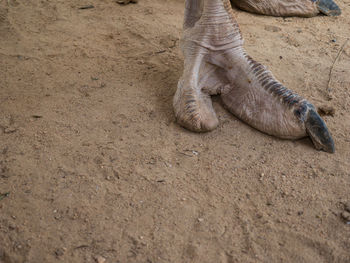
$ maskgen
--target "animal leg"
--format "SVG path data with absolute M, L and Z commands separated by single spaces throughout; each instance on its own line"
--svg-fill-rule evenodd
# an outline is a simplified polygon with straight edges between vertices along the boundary
M 201 0 L 194 0 L 190 1 L 186 1 L 185 5 L 184 24 L 184 29 L 188 28 L 189 27 L 193 27 L 195 24 L 200 18 L 202 14 L 203 10 L 203 1 Z
M 243 48 L 243 42 L 238 25 L 234 18 L 229 0 L 203 0 L 203 12 L 201 17 L 194 26 L 184 31 L 183 50 L 185 57 L 185 66 L 183 76 L 180 81 L 174 100 L 175 114 L 179 123 L 189 129 L 196 131 L 207 131 L 216 127 L 218 122 L 210 100 L 210 94 L 220 94 L 225 107 L 236 116 L 258 130 L 277 137 L 288 139 L 296 139 L 309 136 L 317 149 L 329 152 L 334 152 L 334 142 L 324 122 L 317 113 L 313 105 L 303 98 L 285 87 L 275 79 L 271 72 L 265 67 L 248 56 Z
M 225 49 L 239 44 L 241 39 L 235 40 L 232 33 L 236 30 L 240 30 L 236 27 L 228 28 L 224 27 L 220 29 L 223 35 L 216 35 L 218 28 L 216 23 L 227 23 L 228 21 L 225 17 L 222 21 L 219 16 L 218 19 L 212 20 L 211 11 L 214 6 L 211 5 L 211 1 L 205 0 L 186 0 L 186 6 L 183 38 L 181 44 L 185 59 L 184 64 L 184 72 L 178 84 L 178 88 L 173 101 L 175 115 L 179 124 L 191 130 L 201 132 L 213 130 L 219 123 L 213 108 L 210 96 L 219 93 L 227 83 L 223 70 L 211 64 L 206 61 L 212 49 Z
M 173 104 L 176 118 L 178 123 L 182 126 L 192 131 L 201 132 L 210 131 L 216 128 L 218 124 L 218 120 L 212 105 L 211 95 L 219 94 L 228 82 L 225 76 L 225 71 L 204 61 L 204 55 L 200 53 L 185 59 L 184 73 L 178 83 L 178 88 L 174 97 Z
M 332 16 L 337 16 L 341 14 L 340 8 L 335 4 L 333 0 L 231 0 L 236 6 L 243 10 L 251 12 L 265 15 L 280 16 L 293 16 L 310 17 L 315 16 L 320 12 L 327 15 Z
M 309 136 L 313 142 L 316 149 L 334 153 L 334 143 L 326 125 L 312 104 L 294 92 L 288 89 L 275 79 L 271 72 L 265 67 L 248 56 L 243 49 L 239 50 L 229 50 L 223 54 L 211 57 L 212 62 L 226 69 L 226 76 L 232 84 L 230 89 L 225 89 L 221 94 L 222 101 L 226 108 L 237 117 L 253 127 L 261 131 L 270 135 L 285 139 L 297 139 Z

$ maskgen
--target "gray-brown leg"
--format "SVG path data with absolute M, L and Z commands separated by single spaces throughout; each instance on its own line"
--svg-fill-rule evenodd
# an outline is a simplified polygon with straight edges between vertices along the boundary
M 257 129 L 268 134 L 287 139 L 296 139 L 309 136 L 312 140 L 316 148 L 329 152 L 334 152 L 334 142 L 324 122 L 317 113 L 314 107 L 307 101 L 282 85 L 273 76 L 264 66 L 255 61 L 247 55 L 243 48 L 243 42 L 238 25 L 234 18 L 229 0 L 203 0 L 202 16 L 190 27 L 185 28 L 182 46 L 185 58 L 185 63 L 183 75 L 179 82 L 178 89 L 174 98 L 174 108 L 177 121 L 183 126 L 194 131 L 208 131 L 214 129 L 218 124 L 218 120 L 212 106 L 210 95 L 221 94 L 224 105 L 236 116 Z
M 227 83 L 223 70 L 211 64 L 206 61 L 213 49 L 224 49 L 241 44 L 241 38 L 236 39 L 233 33 L 238 30 L 238 26 L 221 27 L 219 36 L 216 33 L 218 29 L 216 25 L 220 23 L 226 24 L 230 22 L 230 18 L 220 16 L 216 18 L 212 16 L 212 11 L 216 12 L 217 1 L 201 0 L 186 0 L 186 6 L 182 47 L 185 59 L 183 74 L 178 84 L 178 88 L 175 95 L 173 104 L 176 118 L 179 124 L 191 130 L 201 132 L 213 130 L 218 124 L 218 120 L 213 109 L 210 95 L 218 94 Z M 221 12 L 225 13 L 225 9 L 221 7 Z M 228 1 L 226 4 L 230 5 Z
M 266 15 L 279 16 L 292 16 L 311 17 L 316 15 L 321 12 L 327 15 L 334 16 L 340 15 L 341 12 L 338 6 L 331 0 L 231 0 L 232 3 L 241 9 L 249 12 Z
M 178 88 L 174 97 L 173 104 L 176 118 L 178 123 L 182 126 L 190 130 L 198 132 L 203 132 L 210 131 L 216 128 L 218 124 L 218 120 L 212 105 L 212 103 L 210 95 L 214 95 L 218 93 L 223 85 L 220 79 L 216 77 L 220 73 L 217 73 L 220 69 L 205 62 L 204 57 L 199 48 L 199 52 L 195 55 L 190 55 L 186 56 L 183 75 L 178 83 Z
M 186 1 L 185 3 L 184 22 L 184 29 L 186 29 L 189 27 L 193 27 L 195 24 L 200 18 L 202 14 L 203 10 L 203 0 L 193 0 L 191 1 Z

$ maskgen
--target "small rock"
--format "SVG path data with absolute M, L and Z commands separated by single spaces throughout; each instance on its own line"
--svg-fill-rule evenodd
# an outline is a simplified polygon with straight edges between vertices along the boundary
M 341 216 L 345 221 L 350 222 L 350 213 L 346 211 L 345 211 L 341 213 Z
M 13 133 L 17 131 L 17 128 L 13 127 L 8 127 L 4 129 L 4 133 L 7 134 Z
M 131 3 L 136 3 L 139 1 L 137 0 L 117 0 L 117 3 L 120 4 L 124 4 L 125 5 Z
M 92 5 L 89 5 L 80 7 L 78 8 L 82 10 L 88 9 L 91 9 L 95 7 Z
M 203 222 L 204 220 L 204 218 L 198 218 L 198 220 L 197 218 L 198 222 Z
M 335 114 L 335 108 L 331 106 L 325 105 L 321 105 L 323 106 L 318 107 L 318 113 L 322 116 L 332 116 L 332 118 Z
M 113 169 L 113 174 L 117 179 L 121 179 L 120 178 L 119 172 Z
M 96 262 L 99 263 L 105 263 L 106 262 L 106 258 L 105 258 L 101 256 L 96 256 L 95 259 Z
M 43 116 L 38 114 L 34 114 L 30 116 L 33 117 L 31 118 L 38 119 L 43 118 Z
M 265 174 L 263 173 L 261 173 L 259 179 L 261 182 L 264 178 Z
M 53 217 L 57 220 L 60 220 L 61 219 L 61 215 L 58 214 Z
M 64 255 L 65 249 L 61 248 L 59 248 L 55 250 L 55 253 L 56 257 L 60 257 Z
M 165 164 L 168 168 L 172 168 L 172 164 L 167 162 L 165 162 Z
M 276 26 L 267 25 L 266 27 L 265 25 L 265 30 L 268 31 L 273 32 L 277 32 L 281 31 L 281 28 L 280 28 Z
M 350 213 L 350 202 L 348 202 L 344 204 L 344 207 L 346 211 Z

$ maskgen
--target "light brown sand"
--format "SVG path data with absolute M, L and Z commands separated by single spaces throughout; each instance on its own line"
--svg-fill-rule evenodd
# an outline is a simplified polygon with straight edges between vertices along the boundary
M 326 91 L 330 68 L 346 38 L 350 36 L 350 4 L 344 0 L 337 0 L 344 13 L 341 17 L 281 18 L 258 16 L 234 10 L 246 41 L 245 47 L 252 57 L 268 66 L 285 85 L 303 95 L 317 106 L 328 105 L 334 107 L 336 115 L 324 117 L 336 143 L 336 154 L 317 152 L 308 139 L 294 142 L 281 140 L 262 134 L 238 120 L 223 109 L 218 99 L 213 100 L 221 124 L 214 132 L 197 134 L 183 129 L 176 124 L 172 107 L 172 98 L 183 68 L 183 61 L 179 49 L 184 5 L 182 0 L 142 0 L 137 4 L 121 6 L 110 0 L 93 1 L 1 0 L 0 5 L 0 193 L 11 193 L 0 201 L 0 262 L 32 263 L 47 262 L 93 262 L 105 259 L 107 263 L 215 262 L 350 262 L 350 227 L 341 218 L 345 202 L 350 202 L 350 73 L 350 43 L 346 46 L 334 68 L 331 84 L 334 99 L 329 102 Z M 94 5 L 93 9 L 79 10 L 79 6 Z

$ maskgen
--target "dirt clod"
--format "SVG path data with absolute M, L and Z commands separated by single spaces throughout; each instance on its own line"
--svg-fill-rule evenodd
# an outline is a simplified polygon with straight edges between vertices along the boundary
M 336 111 L 334 107 L 332 106 L 327 105 L 323 105 L 319 107 L 318 108 L 318 113 L 322 116 L 330 116 L 334 117 Z

